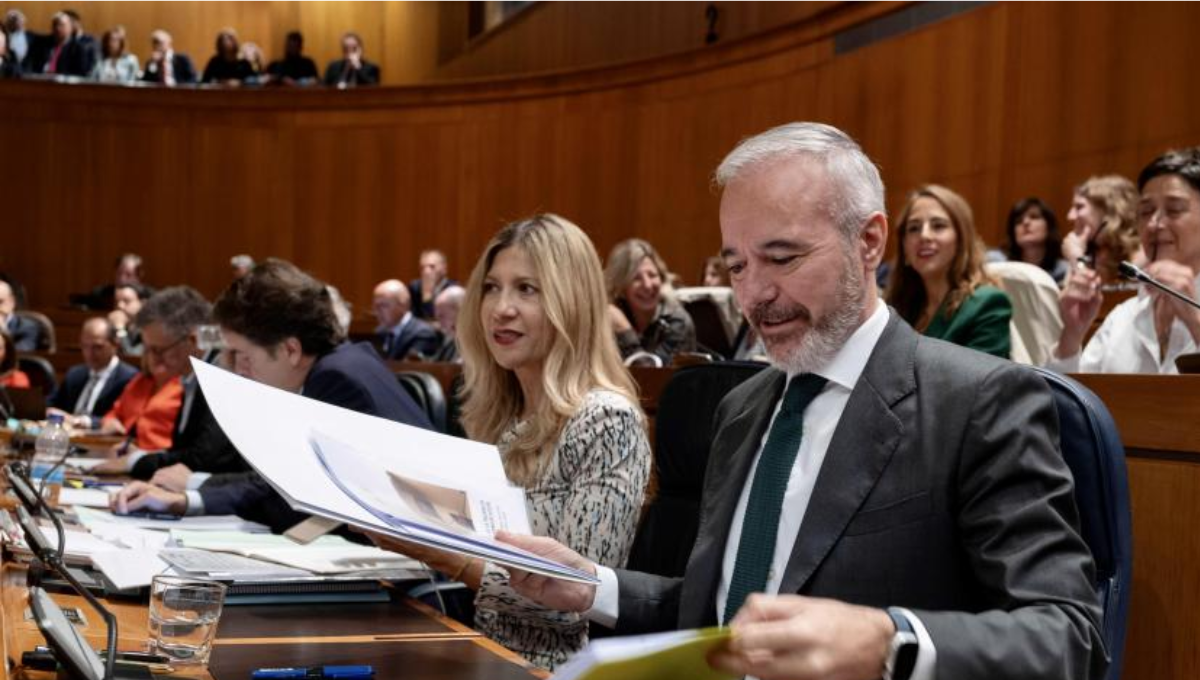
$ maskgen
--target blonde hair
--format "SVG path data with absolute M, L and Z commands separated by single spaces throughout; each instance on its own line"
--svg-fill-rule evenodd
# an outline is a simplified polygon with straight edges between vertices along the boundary
M 1139 195 L 1137 188 L 1130 180 L 1118 175 L 1092 176 L 1076 189 L 1076 194 L 1088 201 L 1101 215 L 1101 223 L 1093 239 L 1098 244 L 1113 250 L 1113 256 L 1104 262 L 1094 263 L 1104 271 L 1099 271 L 1104 282 L 1118 279 L 1118 266 L 1121 261 L 1130 259 L 1140 246 L 1139 236 L 1137 231 L 1136 214 Z
M 627 288 L 634 279 L 643 260 L 647 258 L 651 259 L 658 271 L 663 283 L 663 296 L 671 292 L 671 274 L 665 262 L 651 244 L 642 239 L 632 238 L 618 243 L 609 254 L 604 271 L 605 284 L 609 301 L 614 303 L 625 298 Z
M 578 412 L 587 394 L 596 388 L 619 393 L 637 406 L 637 386 L 621 360 L 609 322 L 599 258 L 588 236 L 572 222 L 551 213 L 509 223 L 493 238 L 471 274 L 457 328 L 457 338 L 464 361 L 462 424 L 471 439 L 494 443 L 523 414 L 524 397 L 514 372 L 497 364 L 487 346 L 481 314 L 484 282 L 498 254 L 509 248 L 519 248 L 530 258 L 540 287 L 540 301 L 551 330 L 542 373 L 543 399 L 516 434 L 503 461 L 509 480 L 528 487 L 542 476 L 566 421 Z
M 973 214 L 969 204 L 962 196 L 944 186 L 929 184 L 920 187 L 910 195 L 904 208 L 896 220 L 897 247 L 886 295 L 887 302 L 894 307 L 906 321 L 915 325 L 923 312 L 927 301 L 927 295 L 922 278 L 907 261 L 904 250 L 905 225 L 917 200 L 921 198 L 929 198 L 935 201 L 947 212 L 957 237 L 957 248 L 947 273 L 949 288 L 944 302 L 945 316 L 952 317 L 963 302 L 980 286 L 995 283 L 984 271 L 985 252 L 984 246 L 975 229 Z

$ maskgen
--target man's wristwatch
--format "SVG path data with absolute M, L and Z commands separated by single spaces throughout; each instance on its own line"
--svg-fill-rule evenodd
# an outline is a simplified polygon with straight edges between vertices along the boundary
M 895 626 L 896 631 L 892 639 L 888 658 L 885 664 L 883 680 L 908 680 L 912 675 L 917 657 L 919 646 L 918 638 L 908 618 L 902 612 L 890 607 L 887 611 Z

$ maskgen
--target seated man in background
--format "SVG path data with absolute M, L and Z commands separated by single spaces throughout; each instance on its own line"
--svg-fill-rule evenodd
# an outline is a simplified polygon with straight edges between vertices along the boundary
M 236 372 L 244 377 L 330 404 L 426 429 L 430 423 L 368 343 L 346 344 L 325 285 L 284 260 L 268 259 L 242 278 L 232 283 L 217 301 L 213 314 L 221 329 Z M 114 508 L 120 512 L 142 509 L 179 514 L 234 514 L 266 524 L 279 534 L 307 518 L 291 509 L 271 487 L 249 468 L 216 423 L 205 402 L 205 417 L 211 424 L 209 435 L 190 446 L 176 446 L 170 451 L 142 457 L 130 468 L 134 477 L 147 481 L 132 482 L 113 498 Z
M 71 296 L 71 304 L 79 304 L 89 309 L 101 311 L 114 309 L 115 292 L 118 287 L 126 285 L 143 286 L 143 259 L 135 253 L 126 253 L 119 256 L 114 263 L 113 280 L 109 283 L 96 286 L 89 294 L 75 294 Z
M 339 89 L 367 85 L 377 85 L 380 81 L 380 70 L 377 65 L 365 59 L 362 39 L 357 33 L 349 32 L 343 35 L 341 42 L 343 59 L 330 62 L 327 67 L 324 78 L 324 84 Z
M 139 284 L 122 284 L 115 287 L 114 295 L 114 308 L 108 315 L 108 320 L 112 325 L 122 354 L 138 357 L 143 355 L 143 348 L 141 332 L 137 325 L 136 320 L 145 300 L 149 297 L 148 291 Z
M 45 342 L 42 326 L 30 319 L 16 314 L 16 299 L 12 286 L 4 281 L 0 281 L 0 328 L 10 335 L 15 349 L 21 351 L 37 351 Z
M 1097 317 L 1103 301 L 1101 275 L 1084 267 L 1073 267 L 1059 301 L 1064 327 L 1049 367 L 1064 372 L 1099 373 L 1179 373 L 1174 359 L 1200 348 L 1200 311 L 1180 300 L 1144 283 L 1136 295 L 1113 308 L 1084 349 L 1083 340 Z M 1145 272 L 1177 292 L 1196 300 L 1200 294 L 1200 146 L 1162 154 L 1140 172 L 1137 183 L 1140 198 L 1137 210 L 1138 233 L 1146 260 Z
M 287 35 L 285 41 L 285 54 L 284 59 L 271 62 L 267 68 L 267 73 L 270 79 L 270 83 L 289 86 L 303 86 L 315 83 L 319 76 L 317 68 L 313 60 L 303 54 L 303 35 L 298 31 L 290 31 Z
M 443 335 L 443 343 L 440 349 L 429 359 L 434 362 L 461 363 L 457 340 L 457 323 L 458 315 L 466 295 L 466 291 L 462 286 L 452 285 L 441 292 L 435 301 L 435 316 Z
M 80 334 L 80 348 L 85 363 L 69 368 L 63 380 L 47 400 L 48 414 L 61 413 L 75 428 L 98 429 L 102 416 L 109 412 L 129 381 L 138 374 L 138 369 L 119 360 L 117 353 L 118 346 L 114 326 L 104 317 L 93 317 L 84 322 Z
M 411 299 L 409 291 L 401 281 L 393 279 L 382 282 L 375 287 L 373 301 L 373 311 L 379 325 L 376 331 L 379 337 L 384 358 L 391 360 L 403 360 L 411 354 L 427 357 L 436 353 L 441 344 L 436 330 L 424 321 L 415 317 L 411 310 Z
M 438 295 L 447 288 L 460 284 L 448 277 L 446 256 L 438 250 L 427 250 L 422 252 L 419 258 L 419 268 L 420 276 L 409 283 L 409 290 L 412 301 L 414 315 L 421 319 L 430 320 L 435 318 L 434 304 Z
M 185 54 L 175 53 L 173 49 L 173 38 L 169 33 L 163 30 L 156 30 L 151 35 L 152 51 L 142 75 L 142 81 L 158 83 L 165 86 L 174 86 L 178 84 L 194 84 L 197 79 L 195 68 L 189 57 Z
M 197 390 L 190 359 L 204 356 L 197 342 L 197 327 L 209 323 L 212 305 L 193 289 L 184 285 L 165 289 L 154 295 L 143 305 L 137 316 L 137 322 L 142 331 L 145 350 L 143 361 L 145 372 L 131 380 L 114 407 L 114 412 L 120 412 L 128 406 L 126 400 L 139 395 L 148 407 L 131 425 L 123 418 L 121 428 L 111 427 L 113 413 L 107 415 L 101 425 L 101 432 L 125 432 L 137 427 L 136 436 L 116 451 L 119 456 L 92 469 L 97 474 L 115 474 L 127 472 L 132 465 L 149 451 L 168 449 L 184 440 L 193 432 Z M 154 390 L 144 384 L 148 378 L 153 380 Z M 148 437 L 152 426 L 155 438 Z

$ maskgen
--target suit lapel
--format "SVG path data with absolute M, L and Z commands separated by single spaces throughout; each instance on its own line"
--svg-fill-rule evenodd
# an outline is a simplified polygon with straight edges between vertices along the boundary
M 764 433 L 786 381 L 785 374 L 775 370 L 763 371 L 764 381 L 740 412 L 721 426 L 711 447 L 702 500 L 701 514 L 696 543 L 690 556 L 680 604 L 680 627 L 695 627 L 716 621 L 715 601 L 733 514 Z
M 833 435 L 780 586 L 780 593 L 796 593 L 802 589 L 831 550 L 882 474 L 901 440 L 905 428 L 892 409 L 893 404 L 916 388 L 913 367 L 917 335 L 892 310 L 888 324 L 851 395 Z

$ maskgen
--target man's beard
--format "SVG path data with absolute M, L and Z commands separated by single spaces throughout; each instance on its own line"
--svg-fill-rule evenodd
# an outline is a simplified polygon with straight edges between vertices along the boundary
M 863 274 L 849 253 L 844 253 L 844 271 L 837 287 L 835 305 L 830 313 L 813 323 L 811 312 L 802 305 L 781 306 L 765 303 L 752 309 L 749 316 L 752 325 L 757 329 L 765 322 L 776 322 L 794 318 L 801 319 L 807 327 L 798 343 L 789 343 L 793 337 L 783 338 L 778 344 L 783 346 L 775 347 L 760 333 L 772 365 L 791 375 L 813 372 L 827 365 L 860 325 L 865 304 Z

